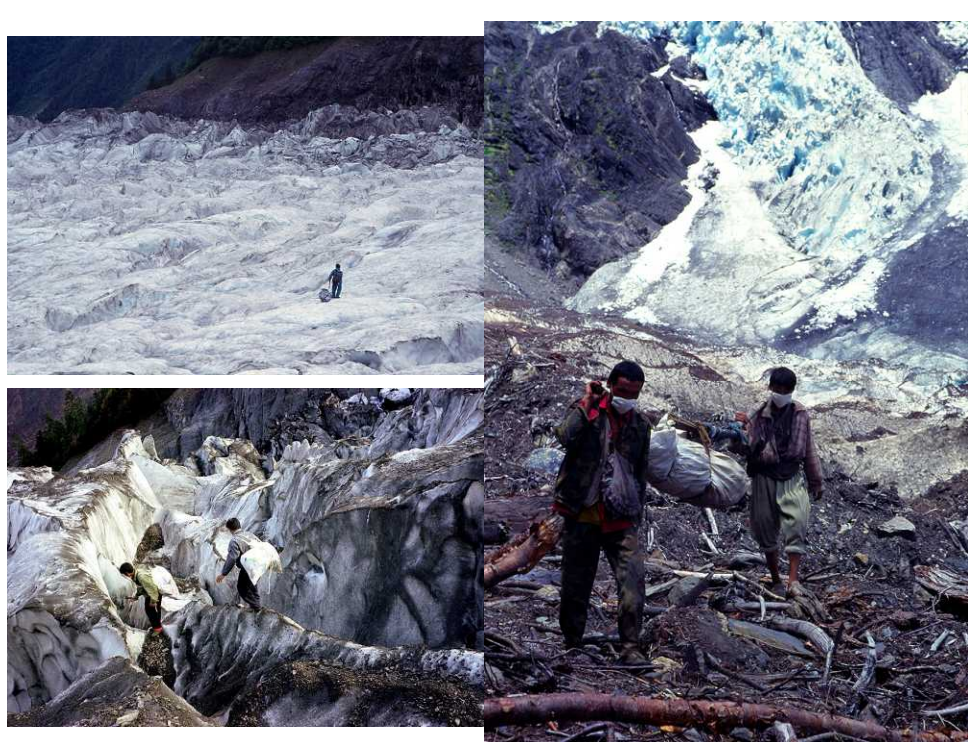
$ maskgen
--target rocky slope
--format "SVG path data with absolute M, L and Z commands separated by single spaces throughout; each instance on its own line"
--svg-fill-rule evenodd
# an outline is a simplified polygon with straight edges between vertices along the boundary
M 679 214 L 690 198 L 681 185 L 688 167 L 698 160 L 698 150 L 686 132 L 715 115 L 705 97 L 678 84 L 673 78 L 650 75 L 670 62 L 663 45 L 641 42 L 619 34 L 596 35 L 596 24 L 584 24 L 546 36 L 527 23 L 489 22 L 485 27 L 484 84 L 486 88 L 485 155 L 485 198 L 488 229 L 513 252 L 531 254 L 535 262 L 561 278 L 584 279 L 602 265 L 645 244 Z M 685 74 L 700 75 L 699 71 L 676 63 Z
M 7 44 L 7 114 L 35 117 L 43 121 L 50 121 L 66 110 L 96 107 L 118 107 L 145 90 L 152 77 L 167 68 L 175 69 L 180 66 L 197 43 L 198 37 L 123 36 L 117 37 L 9 37 Z
M 474 687 L 482 683 L 482 659 L 474 647 L 482 645 L 482 590 L 478 578 L 483 489 L 482 420 L 472 396 L 460 391 L 390 393 L 398 408 L 385 410 L 376 398 L 370 432 L 363 435 L 355 424 L 339 438 L 297 442 L 264 463 L 251 442 L 212 435 L 183 463 L 160 459 L 151 436 L 131 431 L 116 440 L 111 461 L 57 476 L 40 468 L 26 468 L 8 474 L 8 711 L 26 712 L 30 723 L 89 719 L 71 686 L 84 681 L 91 692 L 102 690 L 100 668 L 115 657 L 127 659 L 163 681 L 202 715 L 236 713 L 233 724 L 417 724 L 462 724 L 479 719 Z M 258 585 L 267 609 L 258 612 L 237 608 L 233 584 L 214 583 L 230 538 L 223 525 L 228 516 L 239 516 L 245 531 L 277 545 L 284 571 L 264 574 Z M 177 581 L 163 601 L 165 635 L 146 635 L 142 604 L 125 601 L 133 587 L 115 571 L 119 563 L 138 556 L 143 563 L 167 569 Z M 347 412 L 362 413 L 368 396 L 360 393 L 344 403 L 335 397 L 325 406 L 341 424 Z M 359 708 L 350 694 L 404 694 L 388 708 Z M 443 709 L 431 701 L 440 688 L 453 695 L 456 707 Z M 416 430 L 436 403 L 435 428 Z M 299 661 L 309 663 L 308 678 L 296 678 Z M 138 706 L 143 723 L 163 724 Z M 299 689 L 295 699 L 288 692 L 291 677 Z
M 281 128 L 100 110 L 64 114 L 51 124 L 8 118 L 8 366 L 21 373 L 316 373 L 470 373 L 482 369 L 482 215 L 478 143 L 472 133 L 441 109 L 372 113 L 334 104 Z M 335 262 L 345 270 L 344 299 L 322 303 L 317 296 Z
M 169 86 L 139 94 L 125 108 L 193 119 L 201 118 L 247 122 L 281 122 L 305 116 L 308 112 L 329 105 L 351 106 L 364 110 L 401 110 L 435 107 L 448 112 L 457 122 L 478 128 L 483 116 L 482 91 L 479 67 L 483 52 L 480 37 L 342 37 L 285 51 L 266 52 L 246 58 L 217 58 L 208 60 Z

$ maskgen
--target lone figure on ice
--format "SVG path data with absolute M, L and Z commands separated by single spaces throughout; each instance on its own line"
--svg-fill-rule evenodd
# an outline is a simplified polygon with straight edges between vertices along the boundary
M 162 632 L 160 603 L 161 599 L 160 591 L 153 579 L 150 570 L 142 567 L 138 569 L 128 562 L 124 562 L 119 568 L 120 573 L 135 583 L 137 587 L 137 594 L 128 599 L 135 600 L 142 595 L 145 596 L 145 610 L 153 631 L 157 633 Z
M 341 266 L 338 262 L 328 277 L 328 280 L 331 284 L 331 298 L 340 298 L 342 289 L 343 277 L 343 273 L 341 269 Z
M 227 520 L 225 527 L 231 532 L 233 536 L 229 546 L 227 558 L 221 572 L 216 579 L 217 584 L 221 584 L 236 565 L 239 571 L 238 575 L 237 590 L 241 599 L 254 610 L 261 610 L 259 593 L 241 562 L 242 556 L 249 551 L 250 547 L 245 539 L 240 536 L 241 525 L 237 517 Z

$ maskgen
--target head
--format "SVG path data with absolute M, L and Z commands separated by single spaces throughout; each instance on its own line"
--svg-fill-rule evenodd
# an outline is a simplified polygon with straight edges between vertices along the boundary
M 228 530 L 234 534 L 241 529 L 240 521 L 236 518 L 232 518 L 227 521 L 225 526 Z
M 777 367 L 770 372 L 769 388 L 772 393 L 770 397 L 775 406 L 781 408 L 789 404 L 792 400 L 792 394 L 796 388 L 797 380 L 795 373 L 787 367 Z
M 341 269 L 341 267 L 340 263 L 337 263 L 336 265 L 336 269 L 339 270 Z
M 119 566 L 119 572 L 124 576 L 131 579 L 134 577 L 135 569 L 133 565 L 129 562 L 125 562 Z
M 644 373 L 638 364 L 628 361 L 622 361 L 613 368 L 607 380 L 607 384 L 612 396 L 612 404 L 618 412 L 623 413 L 630 411 L 634 408 L 645 380 Z

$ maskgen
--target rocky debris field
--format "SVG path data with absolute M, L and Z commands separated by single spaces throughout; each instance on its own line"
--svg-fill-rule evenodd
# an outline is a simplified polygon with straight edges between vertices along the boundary
M 561 544 L 527 573 L 506 579 L 485 593 L 487 699 L 564 694 L 575 702 L 579 718 L 547 717 L 548 706 L 523 727 L 508 710 L 523 708 L 501 701 L 487 740 L 778 740 L 788 736 L 834 738 L 826 729 L 788 728 L 782 722 L 792 708 L 872 723 L 888 729 L 953 734 L 967 726 L 967 617 L 967 478 L 965 453 L 923 491 L 908 490 L 917 482 L 875 480 L 874 471 L 892 459 L 888 441 L 903 438 L 888 432 L 860 442 L 866 453 L 858 471 L 836 457 L 847 410 L 829 403 L 813 416 L 824 459 L 825 493 L 814 505 L 802 575 L 807 594 L 800 600 L 784 600 L 759 587 L 769 576 L 749 530 L 746 504 L 713 513 L 716 533 L 704 511 L 649 489 L 641 536 L 646 545 L 646 611 L 642 642 L 651 668 L 628 667 L 616 664 L 616 587 L 605 561 L 600 561 L 585 647 L 565 652 L 558 624 Z M 649 375 L 640 406 L 655 416 L 669 409 L 709 423 L 734 410 L 762 401 L 762 388 L 710 363 L 690 341 L 660 331 L 627 337 L 600 328 L 604 323 L 500 300 L 488 310 L 487 347 L 488 360 L 485 537 L 488 555 L 549 512 L 556 461 L 549 429 L 592 378 L 601 378 L 619 357 L 637 359 Z M 597 694 L 771 705 L 784 714 L 767 720 L 657 721 L 649 725 L 585 707 Z M 868 424 L 886 416 L 870 398 L 861 406 Z

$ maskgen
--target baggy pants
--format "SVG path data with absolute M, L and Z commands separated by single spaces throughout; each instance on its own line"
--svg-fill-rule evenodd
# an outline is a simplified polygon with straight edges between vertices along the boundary
M 579 642 L 585 633 L 591 593 L 598 566 L 600 551 L 604 553 L 616 578 L 618 597 L 618 625 L 620 640 L 624 646 L 637 646 L 640 638 L 644 598 L 644 578 L 643 555 L 639 548 L 637 527 L 610 533 L 601 533 L 601 526 L 566 518 L 563 533 L 563 546 L 560 611 L 559 620 L 562 632 L 567 642 Z
M 161 610 L 159 602 L 154 606 L 152 600 L 146 595 L 144 602 L 144 609 L 153 629 L 161 627 Z
M 241 599 L 254 610 L 260 609 L 261 605 L 259 592 L 251 580 L 244 568 L 239 567 L 237 590 Z
M 778 550 L 779 535 L 781 531 L 785 539 L 785 549 L 787 553 L 803 554 L 806 550 L 806 535 L 810 512 L 809 496 L 801 472 L 785 482 L 763 475 L 755 475 L 752 480 L 750 507 L 750 528 L 763 553 Z
M 336 283 L 332 284 L 332 298 L 338 298 L 341 296 L 342 286 L 342 282 L 340 283 Z

